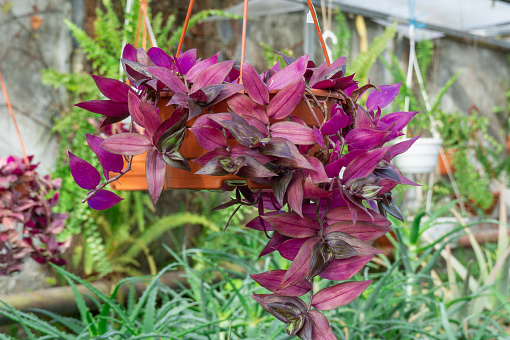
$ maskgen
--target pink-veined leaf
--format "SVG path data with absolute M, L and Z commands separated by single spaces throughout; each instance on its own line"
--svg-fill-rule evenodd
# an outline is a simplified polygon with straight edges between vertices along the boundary
M 269 92 L 267 86 L 263 83 L 258 74 L 250 64 L 244 63 L 242 67 L 242 79 L 243 83 L 248 94 L 252 100 L 261 105 L 267 105 L 269 102 Z
M 306 55 L 301 57 L 297 60 L 291 64 L 276 72 L 269 80 L 267 84 L 269 91 L 274 90 L 281 89 L 285 87 L 291 83 L 301 80 L 307 68 L 308 60 L 309 56 Z
M 91 75 L 101 93 L 111 100 L 117 102 L 123 103 L 127 103 L 127 98 L 130 91 L 130 87 L 126 84 L 118 80 L 95 75 Z
M 152 139 L 150 137 L 136 133 L 124 133 L 110 136 L 102 142 L 101 147 L 105 150 L 112 153 L 116 154 L 125 155 L 136 155 L 141 154 L 147 151 L 153 147 Z
M 211 127 L 205 126 L 201 126 L 199 127 L 193 127 L 189 129 L 195 136 L 200 146 L 206 150 L 211 151 L 215 150 L 217 148 L 226 148 L 228 145 L 228 141 L 220 130 Z
M 200 73 L 192 87 L 190 93 L 193 93 L 206 86 L 216 84 L 221 84 L 232 68 L 235 62 L 236 61 L 231 60 L 227 60 L 210 66 Z
M 270 224 L 280 233 L 286 236 L 297 238 L 305 238 L 315 236 L 320 228 L 319 223 L 313 219 L 306 215 L 302 217 L 296 213 L 292 212 L 287 212 L 272 216 L 260 216 Z
M 126 103 L 117 102 L 110 100 L 91 100 L 75 104 L 76 106 L 91 112 L 107 116 L 108 117 L 118 117 L 125 116 L 129 115 L 128 104 Z
M 281 290 L 293 286 L 304 280 L 307 276 L 309 272 L 311 255 L 312 250 L 316 243 L 320 241 L 320 238 L 317 236 L 315 237 L 308 238 L 302 246 L 295 258 L 289 267 L 279 287 L 277 287 Z
M 68 153 L 70 162 L 70 168 L 72 176 L 75 181 L 77 185 L 84 189 L 91 190 L 95 189 L 100 182 L 101 178 L 99 171 L 93 167 L 90 163 L 76 156 L 69 151 Z
M 188 89 L 183 82 L 175 73 L 168 69 L 161 67 L 147 67 L 144 69 L 157 79 L 167 86 L 172 92 L 177 93 L 188 93 Z
M 148 135 L 152 138 L 161 124 L 162 123 L 161 119 L 156 111 L 152 105 L 144 99 L 140 104 L 140 110 L 143 116 L 144 126 Z
M 395 99 L 399 92 L 402 82 L 391 85 L 383 85 L 376 88 L 376 90 L 373 90 L 367 98 L 366 107 L 369 110 L 376 110 L 378 107 L 382 109 L 391 103 Z
M 292 210 L 298 214 L 299 216 L 303 217 L 302 209 L 303 201 L 303 177 L 301 173 L 296 173 L 287 188 L 287 201 Z
M 343 175 L 343 183 L 351 179 L 362 177 L 365 177 L 372 173 L 375 168 L 378 164 L 384 157 L 387 153 L 388 147 L 385 147 L 371 150 L 357 157 L 347 165 L 345 171 Z
M 359 297 L 363 292 L 372 282 L 372 279 L 367 281 L 352 281 L 340 283 L 330 287 L 322 289 L 313 296 L 312 301 L 312 306 L 317 309 L 322 310 L 331 310 L 350 303 Z
M 290 115 L 302 98 L 304 93 L 306 84 L 303 79 L 299 79 L 294 82 L 290 83 L 277 93 L 270 101 L 267 107 L 267 114 L 270 118 L 277 119 L 283 119 Z
M 166 165 L 161 154 L 155 149 L 152 149 L 147 153 L 145 165 L 145 168 L 148 190 L 152 201 L 155 207 L 157 201 L 159 198 L 163 189 L 165 181 Z
M 313 340 L 338 340 L 334 333 L 327 319 L 323 314 L 318 311 L 314 310 L 310 310 L 308 313 L 312 321 L 312 336 Z
M 297 145 L 312 145 L 316 143 L 316 142 L 313 130 L 310 127 L 293 122 L 285 121 L 283 122 L 278 122 L 271 125 L 270 129 L 270 133 L 273 138 L 277 137 L 284 138 Z
M 320 275 L 321 277 L 329 280 L 340 281 L 348 280 L 361 270 L 374 256 L 370 255 L 371 256 L 355 256 L 347 258 L 336 260 L 332 260 L 328 266 Z
M 282 290 L 277 289 L 280 285 L 282 280 L 286 273 L 286 270 L 273 270 L 263 273 L 250 275 L 250 277 L 260 285 L 265 288 L 273 292 L 281 295 L 290 296 L 299 296 L 303 295 L 307 293 L 311 290 L 311 284 L 305 280 L 291 287 L 286 288 Z

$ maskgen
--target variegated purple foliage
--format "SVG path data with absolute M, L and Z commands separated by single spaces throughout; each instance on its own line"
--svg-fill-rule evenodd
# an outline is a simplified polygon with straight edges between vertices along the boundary
M 41 177 L 36 170 L 38 164 L 32 164 L 32 157 L 28 157 L 29 163 L 28 165 L 22 157 L 10 156 L 6 158 L 0 158 L 0 277 L 22 269 L 22 262 L 29 256 L 40 263 L 51 262 L 60 265 L 66 264 L 61 256 L 68 248 L 70 244 L 70 238 L 62 243 L 57 240 L 57 236 L 65 227 L 67 214 L 57 213 L 52 209 L 58 204 L 59 198 L 58 190 L 61 185 L 61 179 L 51 179 L 49 175 Z
M 126 115 L 131 116 L 132 126 L 142 127 L 142 133 L 134 131 L 111 136 L 101 142 L 89 141 L 104 170 L 125 173 L 126 169 L 119 171 L 119 154 L 128 157 L 146 152 L 146 172 L 149 191 L 155 204 L 163 187 L 166 165 L 189 170 L 188 162 L 179 152 L 185 133 L 187 120 L 195 119 L 189 129 L 205 152 L 201 157 L 191 160 L 201 167 L 197 175 L 234 175 L 269 188 L 255 192 L 244 186 L 237 187 L 234 198 L 216 208 L 247 205 L 258 207 L 259 215 L 248 223 L 247 227 L 264 232 L 268 239 L 260 257 L 276 251 L 291 262 L 286 270 L 280 269 L 252 275 L 253 279 L 273 294 L 256 294 L 252 297 L 268 312 L 287 325 L 287 333 L 305 339 L 336 339 L 328 322 L 320 311 L 333 309 L 351 302 L 361 295 L 371 282 L 350 280 L 379 252 L 370 243 L 387 232 L 390 225 L 387 213 L 402 220 L 402 215 L 392 199 L 391 190 L 399 184 L 417 185 L 404 177 L 391 163 L 393 157 L 406 151 L 416 139 L 393 143 L 417 112 L 396 112 L 383 115 L 382 110 L 389 106 L 400 90 L 400 84 L 377 87 L 371 84 L 360 86 L 346 71 L 346 58 L 339 58 L 329 65 L 324 62 L 318 66 L 306 56 L 296 59 L 280 54 L 288 65 L 282 68 L 279 63 L 260 74 L 247 64 L 237 69 L 234 61 L 219 61 L 218 54 L 205 60 L 197 59 L 195 50 L 186 51 L 177 58 L 154 47 L 146 51 L 127 45 L 124 51 L 122 62 L 132 87 L 105 78 L 95 77 L 96 83 L 108 100 L 106 104 L 94 101 L 78 104 L 83 108 L 105 115 L 108 123 Z M 75 158 L 73 175 L 80 186 L 91 191 L 90 196 L 104 195 L 99 172 Z M 169 119 L 162 121 L 158 113 L 160 93 L 169 91 L 175 111 Z M 313 283 L 316 277 L 339 282 L 318 292 L 313 292 Z M 357 99 L 369 90 L 366 108 L 360 105 Z M 226 110 L 208 109 L 220 102 L 226 103 Z M 298 297 L 309 293 L 308 305 Z M 316 122 L 309 127 L 310 118 Z M 237 84 L 241 73 L 242 84 Z

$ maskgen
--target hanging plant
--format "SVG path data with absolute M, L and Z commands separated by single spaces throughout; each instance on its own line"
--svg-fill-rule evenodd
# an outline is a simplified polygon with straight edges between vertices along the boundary
M 252 297 L 267 311 L 287 325 L 287 333 L 305 339 L 335 339 L 327 320 L 319 311 L 332 309 L 353 302 L 372 281 L 348 281 L 380 251 L 369 244 L 390 229 L 386 213 L 402 220 L 402 215 L 392 199 L 391 190 L 400 183 L 414 185 L 391 164 L 391 160 L 408 149 L 417 138 L 386 146 L 389 142 L 402 135 L 402 130 L 417 112 L 395 112 L 381 117 L 381 109 L 389 105 L 399 92 L 401 83 L 377 88 L 371 84 L 360 86 L 346 71 L 345 58 L 317 65 L 306 56 L 297 59 L 282 55 L 288 66 L 276 65 L 260 74 L 245 62 L 239 70 L 233 60 L 218 62 L 218 54 L 203 60 L 197 58 L 195 49 L 172 56 L 155 47 L 147 51 L 128 45 L 124 48 L 122 63 L 132 87 L 117 80 L 93 76 L 98 87 L 107 99 L 78 103 L 79 107 L 106 116 L 103 126 L 131 117 L 131 131 L 110 136 L 90 138 L 89 145 L 99 159 L 105 179 L 102 183 L 100 173 L 87 162 L 70 153 L 71 171 L 78 185 L 89 192 L 84 200 L 94 209 L 106 209 L 119 202 L 121 198 L 104 188 L 129 172 L 133 156 L 146 153 L 145 166 L 148 190 L 155 204 L 165 184 L 165 174 L 172 168 L 188 171 L 195 165 L 200 169 L 189 176 L 232 176 L 237 179 L 234 198 L 218 207 L 258 206 L 259 215 L 245 226 L 267 234 L 268 242 L 259 256 L 276 251 L 292 262 L 287 270 L 280 269 L 252 275 L 253 279 L 273 294 L 256 294 Z M 315 277 L 341 282 L 317 292 L 312 290 Z M 181 148 L 190 139 L 196 139 L 198 149 L 191 152 L 198 156 L 191 159 Z M 371 88 L 365 108 L 357 103 L 358 98 Z M 298 297 L 308 293 L 311 297 L 307 303 Z

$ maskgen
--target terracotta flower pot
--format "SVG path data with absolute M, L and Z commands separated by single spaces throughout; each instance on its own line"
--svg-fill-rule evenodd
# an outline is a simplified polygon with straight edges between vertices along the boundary
M 449 166 L 452 173 L 455 172 L 455 168 L 452 165 L 453 155 L 459 150 L 455 149 L 449 149 L 446 153 L 443 148 L 443 151 L 445 155 L 446 161 Z M 443 159 L 440 154 L 439 156 L 438 154 L 438 159 L 439 171 L 441 175 L 448 175 L 447 168 Z
M 200 146 L 192 132 L 186 129 L 184 141 L 179 151 L 188 161 L 191 168 L 191 172 L 167 166 L 165 185 L 165 189 L 215 190 L 220 190 L 222 189 L 231 190 L 237 185 L 246 183 L 250 189 L 254 190 L 261 189 L 271 189 L 270 187 L 256 182 L 233 175 L 220 176 L 200 175 L 194 173 L 200 169 L 200 166 L 191 161 L 208 152 Z M 132 170 L 120 178 L 118 183 L 112 184 L 112 188 L 118 190 L 147 190 L 147 186 L 145 174 L 145 159 L 146 153 L 133 157 Z M 292 113 L 302 119 L 309 126 L 317 125 L 316 121 L 303 99 L 296 107 Z M 163 120 L 169 119 L 175 109 L 172 105 L 166 106 L 171 97 L 168 93 L 162 93 L 162 97 L 159 104 L 160 115 Z M 329 91 L 321 90 L 312 90 L 315 96 L 322 100 L 327 100 L 327 109 L 331 109 L 331 103 L 333 98 L 337 98 L 338 95 Z M 226 101 L 222 101 L 206 110 L 201 114 L 228 112 Z M 315 107 L 314 112 L 321 121 L 324 117 L 319 108 Z M 200 115 L 186 122 L 186 127 L 190 127 Z M 238 143 L 232 139 L 228 141 L 232 145 Z

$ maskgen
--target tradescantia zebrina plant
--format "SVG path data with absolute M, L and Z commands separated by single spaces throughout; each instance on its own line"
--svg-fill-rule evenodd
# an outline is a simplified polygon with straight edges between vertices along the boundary
M 406 151 L 416 139 L 391 143 L 417 112 L 395 112 L 381 116 L 381 110 L 389 105 L 399 92 L 400 84 L 376 87 L 370 84 L 360 86 L 346 71 L 345 58 L 339 58 L 329 66 L 325 63 L 317 65 L 304 56 L 298 59 L 283 56 L 288 66 L 282 67 L 278 64 L 260 74 L 246 63 L 240 71 L 233 60 L 218 62 L 218 54 L 204 60 L 197 59 L 195 49 L 184 52 L 178 57 L 169 55 L 156 47 L 146 51 L 127 45 L 124 51 L 122 62 L 131 86 L 116 80 L 93 76 L 98 87 L 107 99 L 84 102 L 76 105 L 105 116 L 104 126 L 131 117 L 132 132 L 103 137 L 88 136 L 88 142 L 103 168 L 105 181 L 101 183 L 100 173 L 84 160 L 70 154 L 71 170 L 78 185 L 89 191 L 85 199 L 93 209 L 105 209 L 117 203 L 121 198 L 103 188 L 129 171 L 132 156 L 146 152 L 146 174 L 149 191 L 155 204 L 162 190 L 167 166 L 189 170 L 189 162 L 179 151 L 189 128 L 204 151 L 202 156 L 191 160 L 201 166 L 196 175 L 234 175 L 260 185 L 264 190 L 252 190 L 247 186 L 236 186 L 234 198 L 218 207 L 241 206 L 257 206 L 259 215 L 245 226 L 265 233 L 269 239 L 260 256 L 276 251 L 292 262 L 287 270 L 280 269 L 252 275 L 253 279 L 273 293 L 252 296 L 265 310 L 286 324 L 287 333 L 305 339 L 336 339 L 327 320 L 320 311 L 333 309 L 352 302 L 370 285 L 371 281 L 348 281 L 379 252 L 369 243 L 387 232 L 390 225 L 386 213 L 402 220 L 401 213 L 392 200 L 391 191 L 398 184 L 416 185 L 404 177 L 391 163 L 392 158 Z M 162 94 L 172 95 L 168 104 L 175 109 L 169 119 L 161 120 L 159 113 Z M 317 277 L 340 282 L 317 292 L 313 290 L 313 282 Z M 308 126 L 295 110 L 302 102 L 314 122 L 313 126 Z M 356 102 L 363 93 L 371 90 L 364 108 Z M 226 102 L 226 107 L 221 113 L 212 109 L 220 102 Z M 309 293 L 307 302 L 298 297 Z M 129 165 L 123 169 L 123 155 Z M 120 173 L 111 178 L 109 172 Z M 242 85 L 239 79 L 242 70 Z

